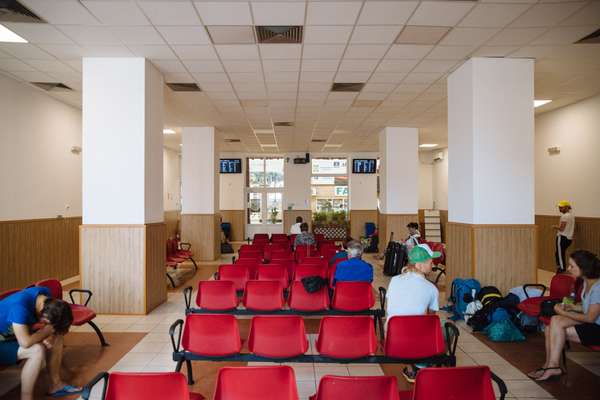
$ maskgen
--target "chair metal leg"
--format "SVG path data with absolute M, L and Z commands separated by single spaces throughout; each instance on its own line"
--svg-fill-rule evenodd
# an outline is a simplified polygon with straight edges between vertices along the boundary
M 175 283 L 171 277 L 167 272 L 166 275 L 170 282 L 173 288 L 177 287 L 175 285 Z
M 191 360 L 185 360 L 187 369 L 187 377 L 188 385 L 190 385 L 190 386 L 194 384 L 192 367 Z
M 102 347 L 110 346 L 109 345 L 106 341 L 102 333 L 97 325 L 92 321 L 88 321 L 88 323 L 94 330 L 98 336 Z
M 175 369 L 175 372 L 180 372 L 183 364 L 183 361 L 185 360 L 181 359 L 177 361 Z
M 189 260 L 193 263 L 194 267 L 194 272 L 197 272 L 198 268 L 196 261 L 191 257 L 189 257 Z

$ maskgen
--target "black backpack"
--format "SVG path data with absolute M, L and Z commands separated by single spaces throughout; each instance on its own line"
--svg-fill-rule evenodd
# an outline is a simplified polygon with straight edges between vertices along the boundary
M 319 291 L 324 286 L 329 282 L 327 280 L 319 276 L 310 276 L 301 279 L 301 282 L 306 292 L 311 293 L 315 293 Z

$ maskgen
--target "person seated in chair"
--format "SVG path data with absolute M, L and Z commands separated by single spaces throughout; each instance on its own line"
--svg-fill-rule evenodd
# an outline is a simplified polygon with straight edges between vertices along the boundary
M 297 216 L 296 219 L 296 223 L 291 226 L 290 229 L 290 234 L 297 234 L 295 235 L 301 234 L 301 226 L 303 222 L 303 218 L 301 216 Z
M 372 265 L 362 260 L 363 248 L 362 244 L 357 241 L 350 241 L 347 245 L 347 250 L 348 260 L 340 262 L 337 266 L 334 277 L 334 284 L 339 281 L 358 281 L 373 282 L 373 269 Z
M 60 373 L 63 351 L 63 335 L 67 333 L 73 321 L 72 311 L 68 303 L 59 299 L 51 298 L 50 290 L 45 287 L 31 287 L 13 294 L 0 301 L 0 365 L 14 365 L 23 359 L 24 363 L 21 374 L 21 400 L 30 400 L 34 398 L 34 388 L 39 374 L 45 366 L 48 371 L 50 379 L 49 396 L 56 397 L 68 396 L 82 392 L 80 388 L 69 385 L 61 380 Z M 31 327 L 38 322 L 43 325 L 35 332 Z
M 600 346 L 600 260 L 597 255 L 585 250 L 577 250 L 571 254 L 568 263 L 568 272 L 578 278 L 583 278 L 582 303 L 578 305 L 559 303 L 554 306 L 555 315 L 551 317 L 550 325 L 545 327 L 544 333 L 545 337 L 546 361 L 544 365 L 536 370 L 529 373 L 529 377 L 537 381 L 546 381 L 559 378 L 564 372 L 560 365 L 561 357 L 567 340 L 583 344 L 585 346 Z
M 316 241 L 312 233 L 309 232 L 309 227 L 307 223 L 303 222 L 300 226 L 301 232 L 300 234 L 296 236 L 294 243 L 294 249 L 299 245 L 312 246 L 316 245 Z
M 420 244 L 421 242 L 421 236 L 419 230 L 419 224 L 415 222 L 412 222 L 407 225 L 408 233 L 409 233 L 408 237 L 404 240 L 404 243 L 407 247 L 408 251 L 409 251 L 414 247 Z

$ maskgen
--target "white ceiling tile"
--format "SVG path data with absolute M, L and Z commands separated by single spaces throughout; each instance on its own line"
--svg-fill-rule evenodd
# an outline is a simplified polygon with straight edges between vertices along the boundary
M 498 28 L 454 28 L 441 40 L 440 45 L 454 45 L 458 46 L 465 45 L 469 45 L 478 46 L 485 42 L 498 32 Z
M 440 78 L 442 74 L 440 73 L 420 73 L 412 72 L 407 75 L 403 82 L 405 84 L 430 84 Z
M 37 70 L 43 72 L 58 72 L 73 73 L 77 73 L 72 68 L 59 61 L 55 60 L 27 60 L 23 60 L 26 62 Z
M 302 71 L 337 71 L 339 63 L 339 60 L 330 60 L 308 59 L 302 59 Z
M 419 63 L 419 59 L 383 59 L 376 70 L 382 72 L 409 72 Z
M 501 31 L 489 40 L 485 45 L 494 46 L 518 46 L 527 44 L 545 32 L 547 28 L 508 28 Z
M 109 29 L 126 45 L 163 45 L 165 44 L 163 39 L 153 27 L 137 26 L 128 27 L 114 27 Z
M 185 72 L 181 72 L 177 73 L 165 73 L 163 74 L 165 82 L 170 83 L 190 83 L 195 82 L 193 78 L 189 73 Z
M 580 9 L 584 3 L 577 2 L 575 3 L 548 3 L 536 4 L 513 22 L 510 26 L 513 27 L 550 27 L 555 25 Z
M 213 2 L 195 1 L 194 4 L 200 15 L 204 24 L 207 25 L 253 25 L 249 6 L 247 2 Z
M 596 1 L 591 2 L 583 8 L 573 14 L 568 18 L 560 23 L 562 25 L 569 26 L 573 26 L 580 25 L 580 26 L 597 24 L 600 19 L 600 2 Z
M 256 45 L 216 45 L 215 48 L 222 60 L 248 60 L 259 59 L 258 49 Z
M 30 65 L 20 60 L 16 59 L 0 59 L 0 70 L 9 72 L 22 71 L 35 71 L 36 69 Z
M 379 43 L 390 44 L 395 40 L 403 26 L 385 25 L 387 26 L 357 26 L 352 34 L 351 43 L 354 44 L 375 44 Z
M 293 59 L 276 60 L 274 59 L 264 59 L 263 62 L 263 66 L 266 73 L 275 71 L 279 71 L 286 72 L 290 71 L 292 72 L 300 70 L 300 60 L 298 59 L 293 60 Z
M 138 3 L 146 15 L 154 25 L 187 25 L 191 26 L 200 24 L 200 21 L 191 2 L 169 1 L 138 1 Z
M 371 74 L 370 72 L 341 72 L 341 71 L 336 74 L 334 82 L 366 82 Z
M 460 22 L 459 26 L 464 27 L 503 27 L 507 25 L 528 9 L 532 5 L 528 4 L 479 4 Z
M 419 64 L 412 72 L 426 73 L 430 73 L 435 72 L 444 73 L 454 67 L 458 63 L 454 60 L 422 60 Z
M 257 60 L 222 60 L 226 70 L 231 73 L 232 72 L 261 72 L 261 63 Z
M 251 2 L 255 25 L 304 25 L 305 7 L 305 2 Z
M 0 43 L 0 50 L 1 50 L 17 58 L 26 59 L 53 59 L 54 57 L 34 45 L 25 43 Z
M 271 82 L 267 82 L 267 88 L 269 91 L 280 92 L 292 92 L 296 93 L 298 89 L 298 83 L 285 83 Z
M 176 56 L 168 45 L 129 45 L 129 49 L 137 56 L 156 59 L 162 59 L 166 60 L 171 59 L 176 59 Z
M 317 43 L 328 44 L 344 44 L 348 42 L 353 28 L 352 26 L 305 26 L 304 39 L 304 44 L 313 44 Z
M 443 26 L 455 26 L 471 9 L 476 3 L 464 1 L 433 1 L 429 2 L 421 2 L 419 6 L 408 22 L 409 25 Z
M 383 57 L 389 47 L 388 45 L 349 45 L 346 50 L 344 57 L 350 59 L 377 59 Z
M 356 60 L 348 59 L 344 58 L 341 63 L 339 69 L 340 71 L 349 72 L 357 71 L 358 72 L 363 71 L 368 72 L 372 72 L 376 67 L 380 59 L 370 59 Z
M 368 81 L 371 83 L 382 83 L 397 84 L 401 82 L 405 77 L 406 73 L 379 72 L 378 72 L 375 72 Z
M 302 71 L 300 78 L 300 82 L 332 82 L 336 71 L 324 71 L 318 72 L 306 71 Z
M 434 46 L 430 45 L 419 45 L 399 44 L 397 45 L 392 45 L 391 50 L 386 54 L 386 59 L 418 59 L 422 58 L 430 52 Z
M 377 1 L 367 1 L 364 5 L 358 21 L 358 25 L 382 25 L 405 24 L 408 19 L 415 9 L 418 3 L 417 1 L 401 1 L 397 2 Z
M 323 60 L 328 59 L 337 59 L 339 60 L 344 52 L 345 46 L 343 45 L 310 45 L 306 44 L 308 45 L 304 45 L 303 54 L 303 59 L 319 59 Z
M 354 25 L 355 22 L 361 7 L 361 2 L 311 2 L 308 4 L 307 19 L 307 25 Z
M 46 73 L 35 71 L 11 71 L 10 73 L 26 81 L 31 82 L 53 82 L 56 80 Z
M 264 83 L 244 82 L 234 82 L 233 85 L 235 90 L 239 92 L 254 92 L 264 94 L 265 92 Z
M 504 57 L 513 52 L 517 50 L 520 47 L 512 46 L 483 46 L 477 50 L 473 55 L 483 57 Z
M 187 45 L 210 44 L 210 40 L 208 34 L 203 26 L 160 26 L 156 27 L 167 42 L 174 45 Z
M 260 52 L 262 59 L 300 59 L 302 48 L 302 44 L 259 44 Z
M 209 61 L 191 60 L 187 60 L 182 62 L 186 67 L 188 71 L 193 73 L 198 72 L 223 72 L 223 69 L 219 61 Z
M 475 46 L 443 46 L 437 45 L 426 57 L 427 59 L 448 60 L 460 60 L 466 58 L 469 54 L 475 50 Z
M 16 23 L 2 22 L 2 24 L 14 32 L 26 39 L 31 43 L 36 44 L 73 44 L 73 41 L 61 32 L 51 25 L 35 23 Z
M 269 82 L 294 83 L 298 81 L 298 76 L 299 72 L 271 72 L 265 75 L 265 79 Z
M 84 7 L 78 1 L 68 0 L 20 0 L 23 4 L 49 23 L 54 24 L 94 25 L 99 24 L 99 21 Z
M 176 60 L 152 60 L 152 62 L 155 66 L 157 68 L 161 71 L 165 73 L 181 73 L 186 72 L 186 70 L 182 63 Z
M 172 47 L 176 54 L 183 60 L 192 60 L 196 59 L 201 60 L 210 60 L 217 59 L 217 56 L 212 46 L 208 45 L 176 45 Z
M 558 27 L 551 29 L 547 32 L 533 41 L 531 45 L 567 45 L 572 44 L 593 32 L 597 30 L 598 26 L 593 25 L 591 26 L 567 27 Z
M 65 59 L 71 59 L 81 57 L 83 54 L 83 47 L 73 44 L 40 44 L 39 47 L 50 54 L 58 58 Z
M 83 46 L 94 45 L 121 45 L 122 43 L 117 36 L 106 27 L 100 26 L 62 25 L 58 25 L 56 27 L 75 42 Z
M 192 75 L 196 81 L 204 83 L 210 82 L 214 83 L 218 83 L 222 85 L 226 84 L 230 86 L 229 81 L 226 74 L 222 73 L 192 73 Z
M 258 72 L 239 72 L 237 73 L 230 73 L 228 74 L 231 80 L 234 84 L 241 83 L 260 83 L 262 86 L 264 81 L 262 73 Z
M 74 69 L 80 72 L 82 71 L 82 59 L 77 59 L 73 60 L 65 60 L 64 62 L 70 66 Z
M 142 12 L 137 6 L 134 1 L 112 1 L 90 0 L 82 0 L 83 5 L 99 20 L 106 25 L 132 25 L 136 26 L 145 25 L 149 25 L 149 22 Z

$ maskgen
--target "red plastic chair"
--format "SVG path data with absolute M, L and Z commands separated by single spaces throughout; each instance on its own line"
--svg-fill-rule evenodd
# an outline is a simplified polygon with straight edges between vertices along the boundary
M 301 281 L 303 278 L 313 276 L 319 276 L 325 279 L 327 276 L 327 268 L 323 268 L 323 267 L 319 265 L 303 264 L 299 264 L 301 265 L 296 265 L 294 273 L 294 281 Z
M 232 281 L 234 285 L 236 291 L 243 291 L 245 287 L 247 282 L 250 278 L 250 274 L 248 266 L 241 264 L 225 264 L 219 266 L 218 271 L 218 280 L 225 281 Z
M 315 247 L 311 245 L 298 245 L 295 249 L 295 258 L 296 262 L 301 262 L 304 258 L 314 256 L 317 254 Z
M 196 298 L 196 303 L 199 308 L 210 310 L 219 310 L 221 311 L 235 309 L 239 303 L 234 282 L 223 280 L 210 280 L 206 281 L 200 281 L 198 284 L 198 290 Z
M 436 315 L 417 315 L 415 316 L 395 316 L 389 319 L 387 327 L 386 338 L 384 345 L 384 352 L 387 357 L 405 359 L 419 359 L 437 356 L 445 353 L 446 347 L 439 317 Z
M 287 289 L 289 285 L 289 280 L 287 268 L 281 265 L 271 264 L 265 265 L 260 265 L 258 269 L 258 274 L 257 279 L 261 281 L 270 280 L 279 282 L 284 289 Z
M 308 257 L 302 258 L 299 262 L 300 265 L 318 265 L 324 268 L 328 268 L 328 262 L 324 259 L 318 256 L 314 257 Z
M 295 376 L 292 368 L 288 366 L 267 366 L 265 367 L 225 367 L 220 369 L 218 373 L 216 386 L 213 400 L 298 400 L 298 396 Z
M 293 257 L 294 256 L 287 256 L 283 258 L 276 257 L 272 257 L 270 261 L 271 264 L 276 264 L 284 266 L 287 270 L 288 272 L 288 276 L 292 277 L 294 273 L 295 263 Z
M 289 295 L 288 303 L 291 310 L 303 312 L 311 312 L 327 310 L 329 307 L 329 296 L 327 287 L 323 287 L 318 291 L 314 293 L 308 293 L 304 288 L 303 284 L 299 281 L 294 281 L 291 286 L 290 297 Z
M 316 394 L 310 397 L 310 400 L 363 400 L 367 399 L 382 400 L 399 400 L 398 388 L 396 378 L 392 376 L 352 376 L 354 377 L 325 375 L 321 379 Z
M 234 262 L 234 265 L 242 265 L 247 267 L 249 272 L 250 279 L 256 279 L 258 271 L 259 266 L 261 263 L 261 261 L 256 259 L 239 259 Z
M 274 281 L 268 281 L 250 280 L 247 283 L 243 298 L 243 304 L 245 308 L 258 311 L 274 311 L 282 309 L 285 303 L 283 296 L 283 288 L 280 282 Z
M 315 241 L 318 243 L 327 241 L 324 234 L 320 234 L 316 233 L 318 234 L 314 234 L 315 238 Z
M 318 337 L 316 343 L 317 351 L 322 355 L 332 358 L 350 360 L 369 356 L 374 354 L 377 348 L 377 340 L 375 334 L 373 319 L 369 316 L 337 316 L 333 317 L 325 317 L 321 320 Z
M 492 385 L 492 377 L 489 367 L 485 366 L 470 366 L 466 367 L 442 368 L 427 368 L 419 370 L 413 391 L 404 391 L 400 392 L 400 400 L 453 400 L 457 399 L 464 400 L 494 400 L 496 399 Z
M 253 245 L 255 243 L 268 243 L 269 241 L 269 235 L 267 234 L 262 233 L 257 233 L 256 235 L 255 233 L 252 241 Z
M 92 387 L 99 381 L 104 378 L 104 387 L 102 400 L 145 400 L 150 399 L 173 400 L 201 400 L 205 398 L 202 395 L 189 392 L 185 377 L 179 372 L 144 373 L 140 372 L 116 372 L 110 373 L 103 372 L 95 377 L 93 381 L 86 385 L 82 398 L 88 400 Z
M 529 316 L 538 317 L 541 309 L 541 303 L 546 300 L 562 300 L 562 298 L 571 294 L 575 284 L 575 277 L 568 274 L 557 274 L 552 277 L 550 288 L 549 296 L 543 296 L 528 298 L 517 305 L 518 309 Z M 529 284 L 524 286 L 525 290 L 528 286 L 534 287 L 541 287 L 545 290 L 545 286 L 538 284 Z
M 288 240 L 288 238 L 287 234 L 279 233 L 275 233 L 271 234 L 271 241 L 272 243 L 279 242 L 287 242 Z
M 92 327 L 96 333 L 102 346 L 107 346 L 108 344 L 98 326 L 92 321 L 96 316 L 95 311 L 87 306 L 92 296 L 92 292 L 85 289 L 73 289 L 69 291 L 69 296 L 71 300 L 70 306 L 73 316 L 72 326 L 80 326 L 86 324 L 86 323 Z M 60 281 L 56 279 L 45 279 L 47 280 L 38 281 L 35 286 L 47 287 L 50 291 L 53 298 L 59 299 L 63 300 L 63 289 Z M 73 293 L 78 293 L 87 294 L 88 296 L 84 304 L 76 304 L 73 297 Z
M 298 356 L 304 354 L 308 349 L 309 345 L 306 336 L 304 322 L 301 316 L 257 316 L 252 318 L 248 342 L 248 347 L 250 352 L 263 357 L 284 359 Z
M 262 251 L 254 250 L 246 250 L 244 251 L 239 253 L 239 259 L 249 259 L 262 260 L 263 256 L 263 252 Z
M 332 309 L 343 311 L 363 311 L 372 308 L 375 304 L 375 297 L 373 294 L 371 283 L 367 282 L 361 282 L 341 281 L 336 284 L 332 301 Z
M 205 356 L 220 357 L 237 354 L 241 351 L 242 345 L 238 325 L 234 315 L 202 314 L 187 314 L 181 340 L 183 350 L 196 354 Z
M 349 260 L 347 259 L 349 258 L 345 257 L 344 258 L 340 258 L 335 260 L 333 264 L 329 267 L 328 271 L 329 279 L 329 284 L 330 288 L 334 289 L 334 282 L 335 274 L 338 264 L 344 261 Z
M 0 300 L 2 300 L 15 293 L 19 292 L 22 289 L 11 289 L 4 292 L 0 293 Z

